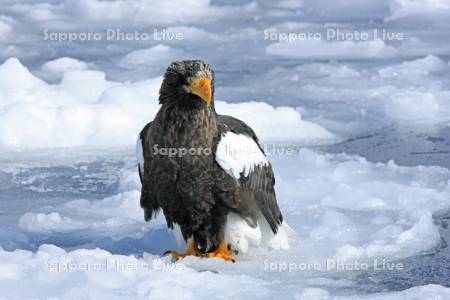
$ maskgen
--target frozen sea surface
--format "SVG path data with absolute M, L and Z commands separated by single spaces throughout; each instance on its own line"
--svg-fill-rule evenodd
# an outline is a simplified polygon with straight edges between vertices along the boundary
M 277 176 L 277 194 L 286 219 L 299 235 L 291 241 L 291 250 L 241 256 L 237 264 L 203 262 L 193 258 L 173 266 L 167 258 L 158 258 L 164 251 L 177 247 L 174 237 L 168 232 L 162 218 L 145 225 L 139 205 L 139 184 L 131 149 L 125 148 L 114 150 L 49 150 L 38 153 L 8 153 L 0 156 L 0 164 L 2 171 L 0 241 L 3 268 L 10 275 L 0 278 L 1 291 L 13 283 L 24 290 L 4 293 L 5 297 L 91 297 L 96 293 L 103 297 L 109 293 L 120 299 L 120 293 L 134 297 L 169 297 L 159 289 L 175 283 L 168 278 L 158 283 L 151 279 L 155 276 L 164 277 L 173 272 L 188 282 L 178 292 L 195 288 L 194 282 L 206 272 L 208 278 L 201 279 L 210 290 L 210 279 L 247 286 L 238 292 L 224 295 L 243 297 L 248 293 L 254 297 L 269 297 L 274 293 L 290 298 L 301 295 L 311 299 L 342 296 L 347 297 L 389 292 L 389 297 L 404 297 L 393 293 L 417 286 L 427 286 L 418 292 L 428 297 L 448 293 L 428 284 L 448 286 L 450 253 L 447 243 L 449 238 L 450 172 L 446 169 L 435 167 L 401 167 L 392 162 L 385 164 L 369 162 L 359 157 L 339 154 L 325 154 L 312 150 L 304 149 L 292 156 L 272 156 Z M 336 259 L 354 266 L 367 263 L 369 270 L 339 269 L 298 269 L 306 263 L 323 263 L 330 259 Z M 145 280 L 141 269 L 115 270 L 114 262 L 145 264 L 153 275 Z M 123 287 L 126 292 L 115 293 L 113 288 L 95 286 L 100 274 L 104 280 L 119 280 L 123 275 L 129 279 L 114 288 Z M 69 291 L 65 285 L 68 280 L 79 280 L 89 287 L 84 292 Z M 377 262 L 400 263 L 402 268 L 398 270 L 374 269 L 373 264 Z M 56 282 L 52 291 L 47 290 L 45 280 L 61 275 L 65 278 Z M 77 270 L 89 264 L 95 265 L 96 259 L 107 270 Z M 280 269 L 284 263 L 296 264 L 297 268 L 290 271 Z M 31 271 L 46 274 L 44 282 Z M 142 287 L 136 290 L 130 289 L 137 281 Z M 221 284 L 212 291 L 223 292 Z M 32 255 L 19 249 L 36 252 Z M 19 283 L 27 277 L 28 284 Z

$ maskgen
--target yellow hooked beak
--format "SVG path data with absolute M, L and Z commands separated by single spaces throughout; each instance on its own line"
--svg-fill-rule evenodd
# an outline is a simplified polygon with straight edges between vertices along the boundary
M 188 88 L 187 88 L 189 92 L 198 96 L 203 100 L 209 105 L 210 105 L 212 97 L 211 81 L 207 78 L 203 77 L 201 78 L 195 78 L 190 80 Z

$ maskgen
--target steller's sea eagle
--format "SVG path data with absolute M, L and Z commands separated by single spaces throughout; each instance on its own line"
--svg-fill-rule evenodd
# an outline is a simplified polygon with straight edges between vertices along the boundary
M 259 143 L 254 131 L 243 122 L 230 116 L 216 114 L 214 103 L 214 72 L 209 64 L 202 61 L 195 60 L 174 62 L 167 68 L 159 93 L 160 108 L 154 120 L 145 126 L 139 136 L 137 147 L 139 173 L 142 185 L 140 203 L 144 211 L 144 217 L 147 222 L 161 209 L 170 229 L 179 226 L 182 236 L 189 244 L 185 253 L 170 252 L 174 258 L 179 259 L 189 255 L 218 258 L 233 262 L 237 250 L 246 252 L 251 245 L 257 246 L 265 241 L 274 244 L 278 244 L 277 248 L 287 248 L 287 225 L 283 225 L 283 218 L 276 200 L 274 187 L 275 181 L 272 167 Z

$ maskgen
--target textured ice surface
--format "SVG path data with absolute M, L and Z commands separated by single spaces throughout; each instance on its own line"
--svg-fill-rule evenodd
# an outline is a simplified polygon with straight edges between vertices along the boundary
M 152 120 L 158 109 L 158 93 L 162 78 L 155 78 L 132 83 L 125 83 L 106 81 L 104 72 L 87 70 L 81 62 L 64 59 L 53 61 L 44 65 L 43 69 L 51 70 L 52 74 L 62 71 L 63 75 L 59 84 L 51 85 L 36 77 L 14 57 L 0 65 L 0 138 L 0 150 L 23 150 L 27 149 L 83 146 L 98 147 L 134 145 L 137 134 L 148 121 Z M 299 112 L 289 107 L 274 107 L 265 103 L 255 103 L 227 104 L 217 100 L 217 109 L 219 113 L 230 114 L 241 118 L 253 127 L 260 135 L 261 139 L 268 143 L 280 142 L 300 144 L 326 144 L 338 140 L 336 136 L 319 125 L 303 120 Z M 267 120 L 274 120 L 275 123 L 268 123 Z
M 142 94 L 153 94 L 159 88 L 156 82 L 152 85 L 151 81 L 160 76 L 173 59 L 202 58 L 214 65 L 217 77 L 216 98 L 227 102 L 263 101 L 275 107 L 288 105 L 300 112 L 303 120 L 312 122 L 341 137 L 353 137 L 388 126 L 401 124 L 409 127 L 418 123 L 425 123 L 442 126 L 449 122 L 449 62 L 450 46 L 444 42 L 450 38 L 447 19 L 450 13 L 448 0 L 399 1 L 352 1 L 331 4 L 327 1 L 279 1 L 275 3 L 263 0 L 203 1 L 178 1 L 165 4 L 139 0 L 106 2 L 97 0 L 69 1 L 62 0 L 23 2 L 4 0 L 0 5 L 1 36 L 0 61 L 16 56 L 36 75 L 54 84 L 48 93 L 48 89 L 32 92 L 48 99 L 53 107 L 57 96 L 59 108 L 67 105 L 65 92 L 78 95 L 75 103 L 100 100 L 94 97 L 109 83 L 120 82 L 121 97 L 136 99 L 128 103 L 148 109 L 151 104 L 140 102 Z M 320 33 L 323 37 L 329 29 L 339 29 L 344 32 L 364 32 L 372 36 L 374 30 L 405 34 L 405 39 L 398 41 L 382 40 L 346 41 L 327 39 L 287 42 L 269 38 L 267 33 L 285 34 L 292 33 Z M 53 41 L 45 38 L 47 33 L 86 32 L 103 34 L 100 40 Z M 125 108 L 105 102 L 109 109 L 105 114 L 120 120 L 121 128 L 140 125 L 146 120 L 130 112 L 127 114 L 137 125 L 117 114 L 117 110 Z M 77 77 L 67 75 L 68 86 L 59 83 L 64 71 L 86 70 L 86 68 L 106 73 L 105 81 L 100 73 L 91 74 L 87 83 L 77 82 Z M 125 33 L 141 32 L 149 33 L 151 37 L 145 40 L 126 40 L 106 37 L 108 29 L 118 29 Z M 92 109 L 77 110 L 78 122 L 89 122 Z M 183 39 L 161 39 L 163 32 L 183 34 Z M 84 130 L 73 144 L 87 143 L 89 133 Z M 2 106 L 14 96 L 3 89 L 0 96 Z M 26 117 L 33 122 L 39 113 L 27 111 Z M 143 80 L 139 94 L 128 91 Z M 39 127 L 52 127 L 49 119 L 40 121 Z M 10 81 L 16 81 L 17 72 L 9 71 Z M 17 107 L 13 115 L 18 118 L 24 107 Z M 29 98 L 28 91 L 17 91 L 24 98 Z M 23 81 L 26 86 L 35 79 Z M 154 29 L 158 34 L 155 40 Z
M 15 285 L 24 288 L 16 290 L 5 289 L 7 297 L 30 297 L 29 287 L 34 286 L 35 296 L 41 298 L 58 295 L 62 297 L 85 297 L 95 295 L 102 297 L 115 294 L 142 297 L 161 295 L 167 285 L 176 286 L 177 291 L 191 290 L 187 295 L 198 293 L 216 293 L 229 284 L 243 284 L 244 288 L 226 292 L 228 296 L 244 297 L 254 289 L 264 298 L 272 295 L 274 288 L 289 298 L 315 294 L 330 297 L 409 288 L 411 284 L 386 285 L 373 282 L 370 278 L 378 278 L 382 283 L 393 277 L 415 281 L 416 256 L 439 252 L 446 247 L 441 242 L 441 223 L 434 221 L 450 209 L 450 174 L 448 169 L 437 167 L 401 167 L 392 162 L 386 164 L 369 162 L 357 156 L 322 154 L 311 150 L 303 149 L 291 156 L 270 156 L 277 176 L 277 192 L 280 205 L 286 220 L 299 235 L 291 238 L 291 250 L 267 251 L 263 249 L 250 251 L 247 255 L 239 255 L 237 264 L 230 265 L 221 261 L 204 261 L 191 257 L 173 266 L 169 259 L 158 257 L 167 250 L 178 247 L 161 216 L 150 223 L 144 223 L 139 203 L 139 181 L 131 151 L 96 152 L 74 159 L 79 154 L 69 151 L 49 151 L 47 161 L 41 157 L 39 166 L 25 167 L 13 163 L 22 157 L 26 161 L 30 154 L 18 154 L 12 158 L 2 158 L 3 180 L 2 194 L 12 195 L 15 189 L 17 197 L 15 205 L 6 198 L 2 200 L 2 209 L 11 215 L 9 222 L 1 225 L 0 238 L 1 252 L 6 275 L 0 281 L 0 286 Z M 55 189 L 58 185 L 47 177 L 78 179 L 82 170 L 85 178 L 104 183 L 110 188 L 76 187 L 66 188 L 66 192 Z M 435 285 L 415 289 L 427 297 L 448 291 Z M 379 266 L 390 262 L 401 263 L 402 269 L 392 272 Z M 416 286 L 438 282 L 439 278 L 417 278 Z M 195 291 L 196 282 L 203 276 L 213 279 L 204 283 L 204 289 Z M 74 281 L 87 285 L 87 289 L 79 289 L 67 284 Z M 111 157 L 110 161 L 102 162 L 103 169 L 97 168 L 99 157 Z M 128 270 L 118 269 L 122 264 L 131 263 Z M 95 289 L 99 277 L 105 282 Z M 27 204 L 32 198 L 35 206 L 31 209 Z M 183 285 L 174 285 L 179 275 Z M 368 265 L 368 270 L 351 269 Z M 389 297 L 400 297 L 404 294 L 394 294 Z M 54 283 L 54 289 L 45 288 Z M 216 279 L 222 282 L 213 286 Z M 374 270 L 374 263 L 381 269 Z M 132 289 L 136 284 L 142 288 Z
M 211 261 L 202 272 L 180 263 L 173 264 L 166 258 L 150 255 L 139 258 L 132 256 L 115 255 L 102 249 L 88 250 L 82 249 L 69 252 L 52 245 L 43 245 L 34 253 L 22 250 L 7 252 L 0 250 L 1 266 L 0 285 L 3 297 L 10 299 L 34 298 L 41 299 L 49 298 L 76 299 L 174 299 L 229 299 L 230 297 L 255 299 L 277 297 L 287 297 L 293 299 L 323 300 L 328 299 L 342 300 L 347 299 L 447 299 L 450 295 L 449 289 L 436 285 L 419 286 L 399 292 L 374 294 L 367 296 L 333 296 L 323 288 L 309 287 L 302 285 L 292 286 L 292 282 L 260 278 L 238 273 L 228 268 L 217 274 L 210 271 L 218 265 Z M 347 281 L 331 280 L 327 283 L 337 288 L 347 285 Z M 319 283 L 327 280 L 316 279 Z

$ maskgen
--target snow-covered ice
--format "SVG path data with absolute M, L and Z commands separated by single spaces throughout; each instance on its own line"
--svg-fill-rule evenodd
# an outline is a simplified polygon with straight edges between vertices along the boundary
M 103 72 L 95 70 L 88 70 L 85 64 L 78 61 L 63 59 L 49 62 L 42 67 L 53 74 L 58 70 L 64 72 L 61 81 L 56 84 L 50 84 L 36 77 L 16 58 L 10 58 L 0 66 L 0 131 L 0 148 L 12 150 L 22 150 L 26 149 L 83 146 L 97 147 L 102 146 L 124 146 L 133 144 L 140 129 L 153 118 L 158 109 L 158 93 L 161 81 L 159 77 L 131 83 L 127 82 L 123 83 L 106 80 Z M 261 138 L 267 142 L 284 142 L 300 144 L 325 144 L 335 141 L 337 137 L 319 125 L 303 120 L 299 111 L 289 107 L 274 107 L 265 103 L 250 103 L 228 104 L 217 100 L 218 111 L 240 117 L 262 134 Z M 266 121 L 270 119 L 277 120 L 276 131 L 270 130 Z
M 7 298 L 35 297 L 39 298 L 56 297 L 68 298 L 109 297 L 167 298 L 176 295 L 187 299 L 194 295 L 205 297 L 215 295 L 225 298 L 229 296 L 245 297 L 257 291 L 261 297 L 268 297 L 279 289 L 282 294 L 301 297 L 312 296 L 332 298 L 332 293 L 343 294 L 336 291 L 333 281 L 344 281 L 347 289 L 357 284 L 352 276 L 354 266 L 395 261 L 407 266 L 408 260 L 401 260 L 415 255 L 427 253 L 442 246 L 439 225 L 433 222 L 432 215 L 438 215 L 450 209 L 450 170 L 438 167 L 401 167 L 392 162 L 386 164 L 369 162 L 356 156 L 321 154 L 311 150 L 303 149 L 291 156 L 271 156 L 277 176 L 277 192 L 285 218 L 298 235 L 292 238 L 290 250 L 269 251 L 261 249 L 239 256 L 236 266 L 219 261 L 205 262 L 193 257 L 173 265 L 167 257 L 159 257 L 165 250 L 178 246 L 161 217 L 150 223 L 144 223 L 139 205 L 139 180 L 130 154 L 125 151 L 117 160 L 123 160 L 125 165 L 115 170 L 119 173 L 117 186 L 113 195 L 99 200 L 78 199 L 59 204 L 46 205 L 30 211 L 23 207 L 14 234 L 7 239 L 2 235 L 1 244 L 6 249 L 1 251 L 3 273 L 0 284 Z M 3 163 L 12 174 L 11 184 L 16 184 L 24 170 L 3 158 Z M 415 289 L 427 297 L 432 297 L 437 293 L 449 293 L 443 288 L 427 286 Z M 50 185 L 41 179 L 30 178 L 31 186 Z M 52 193 L 38 190 L 33 193 L 49 198 Z M 175 287 L 171 293 L 163 294 L 168 284 Z M 243 288 L 229 290 L 225 287 L 231 284 Z M 28 250 L 18 250 L 25 240 Z M 406 291 L 399 294 L 390 294 L 389 297 L 401 297 Z M 61 154 L 70 161 L 73 154 Z M 38 167 L 44 175 L 45 164 Z M 306 263 L 318 265 L 307 268 Z M 7 285 L 21 287 L 13 290 Z M 201 283 L 204 289 L 196 289 Z M 282 267 L 289 267 L 289 272 Z
M 179 263 L 173 264 L 164 259 L 150 255 L 139 258 L 132 256 L 114 255 L 101 249 L 91 250 L 82 249 L 69 252 L 52 245 L 43 245 L 34 253 L 22 250 L 11 252 L 0 251 L 1 260 L 6 262 L 1 267 L 0 287 L 2 288 L 2 296 L 12 299 L 35 298 L 94 299 L 191 299 L 200 298 L 227 299 L 231 297 L 244 298 L 259 298 L 280 297 L 294 291 L 280 287 L 277 291 L 277 284 L 267 280 L 251 277 L 245 274 L 235 274 L 228 272 L 216 274 L 209 271 L 199 272 Z M 295 288 L 294 298 L 313 300 L 334 299 L 338 300 L 351 299 L 447 299 L 450 295 L 449 289 L 435 284 L 411 288 L 400 292 L 375 294 L 368 296 L 331 296 L 325 289 L 300 286 Z

